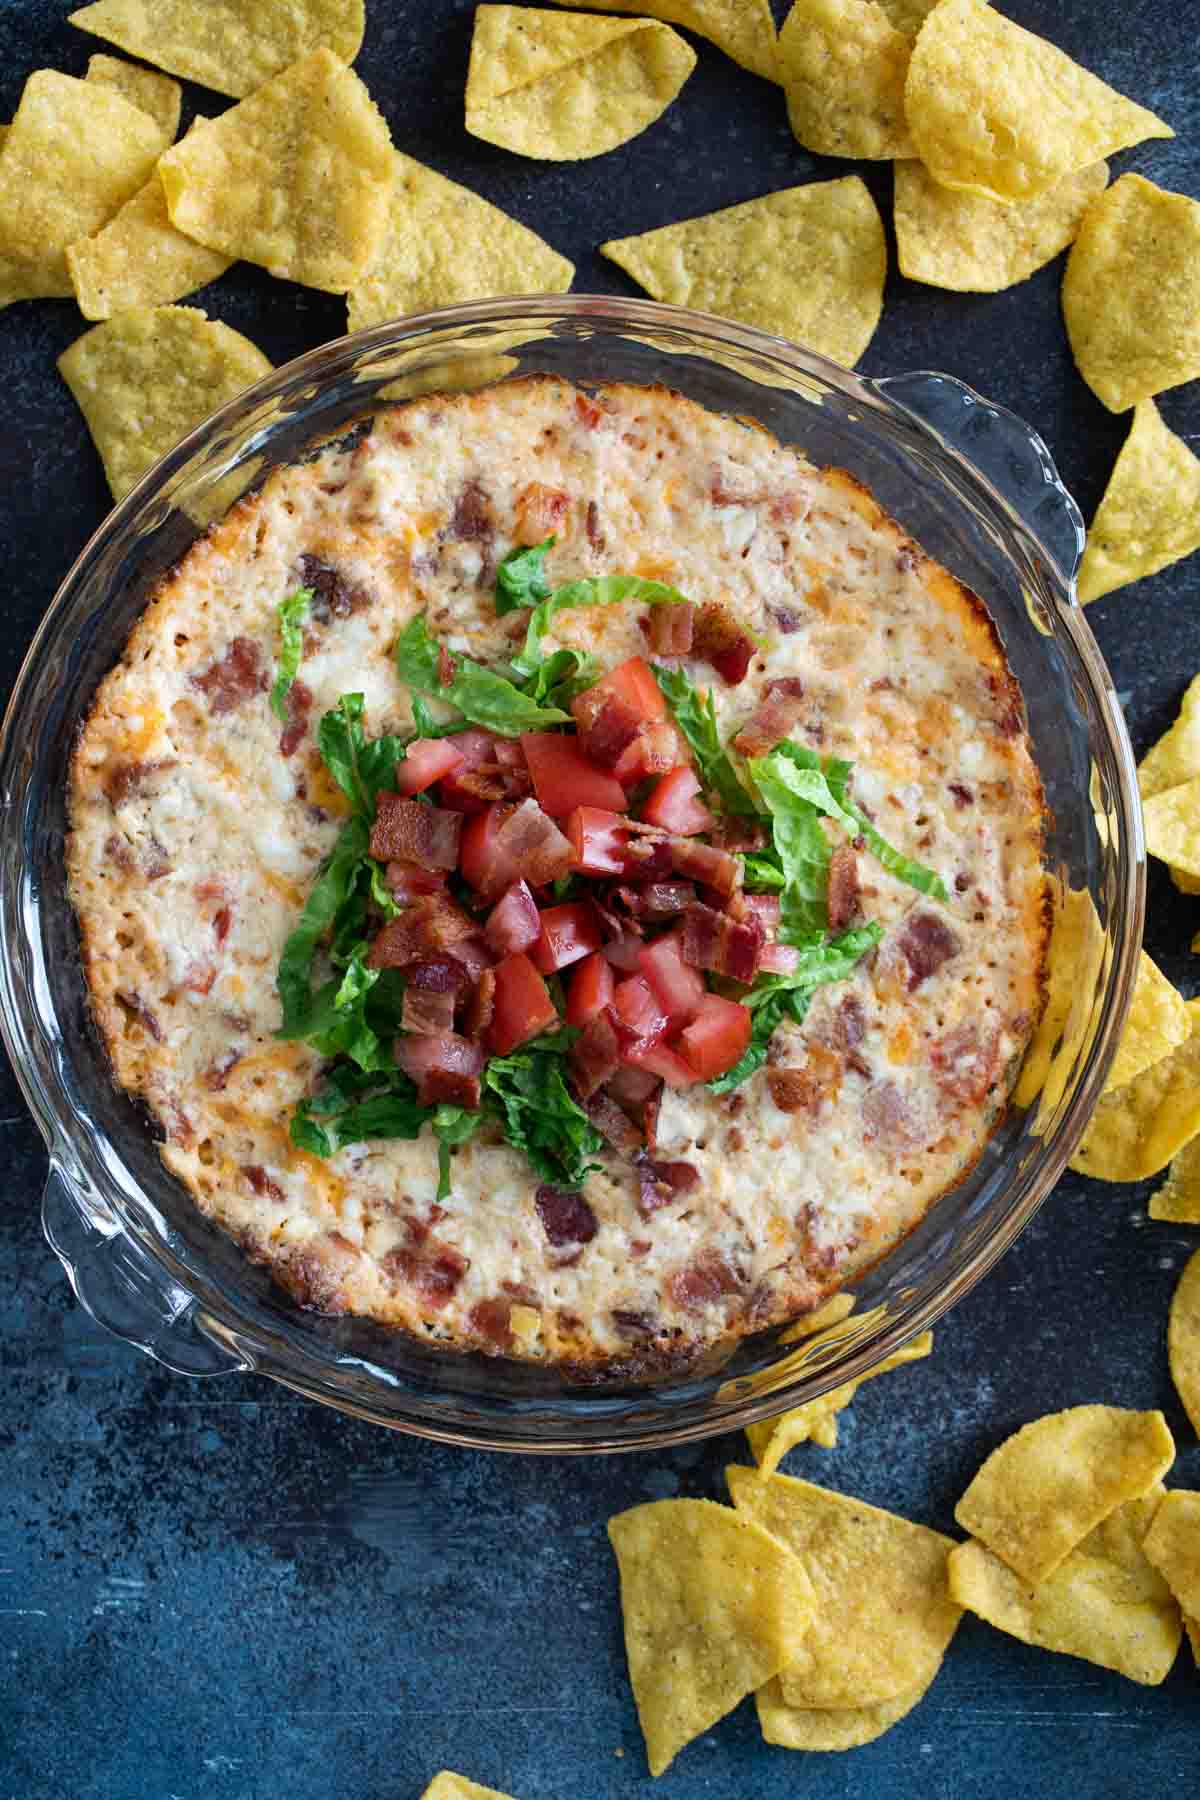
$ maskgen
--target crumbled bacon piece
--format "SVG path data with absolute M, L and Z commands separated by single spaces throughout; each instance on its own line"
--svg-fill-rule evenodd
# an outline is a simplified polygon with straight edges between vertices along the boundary
M 480 1101 L 480 1081 L 484 1060 L 481 1046 L 451 1032 L 438 1035 L 403 1037 L 396 1039 L 395 1057 L 398 1064 L 417 1086 L 419 1103 L 423 1105 L 451 1104 L 469 1108 L 477 1108 Z
M 382 927 L 371 945 L 367 960 L 369 968 L 403 968 L 428 956 L 454 950 L 457 944 L 476 936 L 478 924 L 446 896 L 439 894 L 419 899 Z
M 827 904 L 830 930 L 840 932 L 850 925 L 859 912 L 861 894 L 857 858 L 853 848 L 846 843 L 834 849 L 831 855 L 828 876 Z
M 949 782 L 948 791 L 954 799 L 957 807 L 962 809 L 972 804 L 974 799 L 971 789 L 961 782 Z
M 240 1171 L 256 1195 L 273 1200 L 277 1203 L 282 1203 L 287 1199 L 284 1190 L 268 1176 L 265 1169 L 259 1165 L 242 1165 Z
M 406 861 L 427 868 L 453 870 L 458 864 L 463 815 L 457 812 L 425 805 L 421 800 L 409 799 L 384 789 L 377 797 L 375 818 L 370 837 L 370 855 L 383 862 Z
M 516 878 L 524 879 L 531 887 L 540 887 L 564 876 L 570 869 L 572 854 L 570 842 L 534 800 L 529 799 L 515 806 L 500 824 L 496 836 L 496 848 L 499 858 L 513 868 Z
M 577 391 L 574 402 L 576 413 L 581 424 L 588 429 L 595 429 L 602 421 L 605 415 L 603 409 L 585 394 Z
M 232 640 L 221 659 L 214 661 L 203 674 L 191 676 L 192 685 L 205 694 L 213 716 L 223 716 L 269 686 L 258 643 L 241 635 Z
M 698 1312 L 724 1298 L 741 1292 L 745 1285 L 744 1279 L 720 1252 L 712 1249 L 703 1252 L 673 1273 L 665 1285 L 676 1305 L 689 1312 Z
M 644 1153 L 634 1158 L 639 1181 L 638 1211 L 643 1218 L 647 1218 L 696 1186 L 700 1178 L 698 1170 L 687 1161 L 657 1162 Z
M 576 721 L 580 748 L 590 760 L 605 769 L 614 769 L 625 752 L 641 733 L 644 721 L 634 706 L 621 696 L 597 687 L 578 695 L 571 706 Z
M 349 582 L 338 569 L 314 554 L 305 553 L 298 559 L 303 586 L 312 591 L 313 598 L 310 604 L 310 616 L 320 624 L 327 624 L 331 616 L 343 619 L 370 606 L 375 598 L 366 586 Z
M 481 971 L 463 1010 L 461 1025 L 463 1035 L 471 1039 L 482 1038 L 493 1021 L 496 983 L 494 971 L 489 968 Z
M 744 679 L 754 653 L 754 643 L 730 609 L 718 603 L 706 603 L 700 609 L 694 628 L 692 654 L 709 662 L 729 685 L 737 685 Z
M 765 931 L 761 920 L 754 912 L 739 920 L 696 902 L 684 916 L 682 946 L 683 959 L 696 968 L 708 970 L 742 982 L 751 982 L 758 969 L 765 940 Z
M 587 1244 L 595 1237 L 598 1226 L 593 1209 L 578 1191 L 563 1189 L 544 1183 L 536 1190 L 535 1205 L 549 1244 L 556 1249 Z
M 657 605 L 651 608 L 646 621 L 648 647 L 654 654 L 675 657 L 688 656 L 692 651 L 695 630 L 696 608 L 690 602 Z
M 621 1060 L 620 1040 L 609 1010 L 605 1008 L 590 1019 L 569 1051 L 569 1060 L 573 1084 L 580 1098 L 586 1100 L 618 1071 Z
M 462 964 L 450 957 L 439 957 L 417 962 L 409 967 L 402 1005 L 402 1026 L 405 1031 L 426 1036 L 440 1036 L 453 1030 L 455 1008 L 460 995 L 468 983 Z
M 611 1315 L 615 1328 L 621 1336 L 632 1339 L 654 1335 L 659 1328 L 659 1323 L 655 1316 L 649 1312 L 626 1309 L 613 1309 Z
M 449 541 L 475 542 L 483 546 L 490 545 L 495 534 L 495 521 L 490 499 L 479 481 L 474 479 L 467 482 L 455 500 L 450 516 L 442 535 Z
M 438 1310 L 449 1302 L 470 1265 L 469 1260 L 453 1247 L 410 1225 L 408 1243 L 389 1250 L 382 1260 L 385 1273 L 411 1287 L 428 1307 Z
M 308 727 L 308 719 L 314 699 L 312 692 L 304 682 L 298 679 L 292 681 L 286 697 L 287 721 L 282 732 L 279 745 L 280 753 L 284 758 L 290 757 L 302 742 Z
M 440 688 L 448 688 L 453 684 L 457 673 L 457 663 L 454 657 L 444 644 L 439 644 L 437 656 L 437 681 Z
M 930 1055 L 935 1079 L 942 1091 L 954 1099 L 977 1105 L 986 1098 L 997 1077 L 1000 1055 L 998 1030 L 986 1031 L 973 1021 L 967 1020 L 942 1035 L 931 1047 Z
M 624 1151 L 636 1151 L 643 1143 L 642 1134 L 622 1109 L 604 1092 L 596 1092 L 584 1102 L 585 1109 L 591 1122 L 614 1148 Z
M 512 1303 L 509 1299 L 496 1297 L 478 1301 L 471 1309 L 468 1315 L 468 1325 L 475 1333 L 503 1351 L 512 1347 L 511 1312 Z
M 418 898 L 440 892 L 446 885 L 446 871 L 425 869 L 414 863 L 396 860 L 387 862 L 385 877 L 391 895 L 400 905 L 405 905 Z
M 132 795 L 140 791 L 146 782 L 156 775 L 176 767 L 176 758 L 160 758 L 146 761 L 119 761 L 109 766 L 105 773 L 102 785 L 107 798 L 114 809 L 118 808 Z
M 733 740 L 734 748 L 743 756 L 749 758 L 762 757 L 787 737 L 808 709 L 803 682 L 797 677 L 783 677 L 767 683 L 762 702 Z
M 878 1142 L 886 1147 L 912 1149 L 921 1147 L 927 1135 L 920 1118 L 894 1081 L 886 1079 L 873 1082 L 864 1095 L 862 1105 L 864 1140 L 869 1143 Z
M 909 968 L 907 986 L 911 993 L 961 949 L 960 940 L 944 920 L 934 913 L 917 911 L 909 916 L 897 941 Z
M 741 867 L 732 855 L 725 851 L 692 838 L 672 835 L 666 840 L 669 846 L 673 870 L 683 877 L 693 879 L 710 887 L 726 901 L 732 896 L 740 883 Z
M 718 820 L 712 838 L 717 847 L 732 852 L 753 852 L 762 850 L 768 843 L 767 827 L 761 821 L 734 815 L 723 815 Z
M 560 533 L 570 505 L 570 498 L 566 493 L 534 480 L 526 485 L 518 495 L 515 504 L 516 521 L 514 535 L 516 544 L 524 546 L 539 545 L 548 535 Z
M 236 1048 L 231 1048 L 207 1067 L 201 1076 L 204 1086 L 211 1092 L 221 1092 L 226 1088 L 229 1076 L 233 1069 L 241 1059 L 243 1052 Z
M 815 1118 L 825 1097 L 836 1099 L 844 1071 L 842 1056 L 813 1041 L 809 1046 L 804 1064 L 797 1067 L 772 1067 L 768 1072 L 767 1082 L 772 1099 L 780 1110 L 791 1113 L 803 1111 Z
M 218 945 L 223 944 L 228 936 L 232 923 L 232 909 L 228 906 L 222 906 L 213 917 L 214 936 Z
M 588 502 L 585 520 L 585 528 L 588 541 L 593 550 L 600 552 L 605 548 L 605 538 L 600 526 L 597 503 L 593 500 Z
M 617 891 L 633 897 L 637 912 L 650 920 L 673 916 L 685 911 L 695 901 L 696 891 L 693 883 L 686 881 L 667 882 L 645 882 L 636 890 L 624 888 Z

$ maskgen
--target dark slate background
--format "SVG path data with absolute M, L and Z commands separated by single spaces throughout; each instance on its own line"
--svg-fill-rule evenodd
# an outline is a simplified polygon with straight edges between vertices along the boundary
M 38 1226 L 43 1150 L 6 1070 L 0 1100 L 0 1800 L 412 1800 L 444 1764 L 528 1800 L 594 1800 L 651 1791 L 627 1681 L 604 1520 L 629 1503 L 676 1494 L 720 1496 L 723 1463 L 746 1456 L 741 1440 L 605 1460 L 498 1458 L 443 1449 L 346 1420 L 255 1378 L 194 1382 L 171 1376 L 95 1327 L 78 1308 Z M 1145 1193 L 1066 1178 L 1008 1259 L 938 1329 L 933 1359 L 868 1387 L 845 1416 L 838 1450 L 799 1449 L 792 1470 L 950 1530 L 954 1501 L 982 1457 L 1018 1424 L 1042 1412 L 1093 1399 L 1164 1408 L 1181 1446 L 1175 1480 L 1200 1486 L 1200 1451 L 1168 1381 L 1163 1332 L 1171 1289 L 1200 1234 L 1146 1222 Z M 1123 1796 L 1194 1787 L 1200 1770 L 1200 1683 L 1185 1650 L 1164 1688 L 1147 1691 L 1081 1662 L 1040 1654 L 967 1619 L 930 1697 L 884 1739 L 848 1755 L 798 1757 L 762 1746 L 749 1704 L 684 1753 L 655 1790 L 669 1800 L 825 1797 Z M 469 138 L 458 125 L 473 9 L 465 0 L 369 0 L 368 41 L 358 64 L 401 146 L 508 208 L 578 263 L 578 290 L 634 291 L 594 250 L 599 242 L 847 169 L 806 155 L 790 137 L 781 93 L 699 43 L 700 66 L 667 116 L 622 150 L 581 166 L 527 163 Z M 100 467 L 53 361 L 83 328 L 71 302 L 16 305 L 0 316 L 0 511 L 6 627 L 0 635 L 0 676 L 7 691 L 36 621 L 108 503 Z M 862 363 L 868 375 L 932 366 L 959 376 L 1029 419 L 1045 436 L 1087 516 L 1097 503 L 1128 422 L 1107 414 L 1074 373 L 1058 313 L 1061 260 L 1015 290 L 988 298 L 951 295 L 890 278 L 883 322 Z M 1200 197 L 1199 0 L 1009 0 L 1006 10 L 1173 123 L 1179 135 L 1114 159 L 1168 186 Z M 1199 557 L 1090 609 L 1140 753 L 1164 728 L 1200 658 Z M 343 304 L 239 265 L 198 300 L 282 361 L 344 330 Z M 67 0 L 0 0 L 0 119 L 12 116 L 25 74 L 42 64 L 81 74 L 96 43 L 66 25 Z M 1148 945 L 1189 995 L 1200 986 L 1187 948 L 1198 912 L 1153 871 Z M 1195 386 L 1162 397 L 1167 423 L 1200 446 L 1200 399 Z M 888 169 L 861 169 L 887 211 Z M 189 92 L 211 114 L 225 102 Z

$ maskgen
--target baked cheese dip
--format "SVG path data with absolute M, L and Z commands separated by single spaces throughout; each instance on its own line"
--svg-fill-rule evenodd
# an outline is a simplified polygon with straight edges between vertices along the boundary
M 365 435 L 324 446 L 233 508 L 165 579 L 98 694 L 74 757 L 68 866 L 92 1005 L 119 1084 L 142 1099 L 161 1128 L 163 1161 L 196 1201 L 307 1308 L 366 1315 L 433 1343 L 555 1363 L 582 1379 L 678 1368 L 804 1312 L 896 1243 L 972 1165 L 1000 1116 L 1040 1007 L 1045 914 L 1041 794 L 1016 686 L 983 605 L 916 546 L 853 479 L 665 389 L 524 379 L 380 412 Z

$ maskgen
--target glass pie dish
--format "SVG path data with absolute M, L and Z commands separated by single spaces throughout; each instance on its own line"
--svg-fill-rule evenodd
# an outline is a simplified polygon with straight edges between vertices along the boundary
M 448 1442 L 532 1452 L 604 1451 L 674 1443 L 740 1427 L 862 1375 L 959 1300 L 1015 1239 L 1057 1180 L 1098 1098 L 1127 1010 L 1141 939 L 1145 862 L 1133 759 L 1112 684 L 1073 594 L 1083 524 L 1040 439 L 1015 417 L 949 377 L 930 372 L 870 381 L 764 333 L 673 307 L 585 295 L 479 302 L 400 321 L 323 346 L 272 375 L 196 429 L 108 516 L 66 577 L 27 655 L 4 721 L 0 766 L 5 818 L 0 843 L 0 1022 L 16 1072 L 50 1151 L 43 1224 L 81 1303 L 104 1325 L 174 1370 L 200 1377 L 253 1369 L 346 1412 Z M 304 1313 L 206 1219 L 160 1161 L 147 1114 L 115 1085 L 90 1015 L 63 870 L 68 762 L 82 719 L 156 583 L 212 521 L 271 470 L 392 402 L 536 371 L 587 381 L 662 382 L 714 410 L 754 420 L 819 463 L 848 468 L 927 550 L 984 599 L 1023 691 L 1049 810 L 1046 864 L 1073 923 L 1051 946 L 1072 959 L 1069 1008 L 1033 1040 L 1012 1105 L 975 1167 L 888 1256 L 853 1281 L 854 1312 L 820 1334 L 773 1328 L 724 1351 L 722 1361 L 641 1385 L 571 1385 L 554 1368 L 434 1349 L 362 1319 Z

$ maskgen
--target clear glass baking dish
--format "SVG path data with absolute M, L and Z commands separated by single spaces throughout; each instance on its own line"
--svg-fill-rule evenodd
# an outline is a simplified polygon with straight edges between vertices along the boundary
M 455 1443 L 535 1452 L 602 1451 L 681 1442 L 742 1426 L 861 1375 L 960 1299 L 1013 1241 L 1056 1182 L 1099 1094 L 1127 1010 L 1143 923 L 1144 855 L 1134 764 L 1113 686 L 1072 592 L 1083 526 L 1040 438 L 1015 417 L 944 374 L 865 380 L 789 343 L 726 321 L 648 302 L 559 295 L 478 303 L 410 318 L 323 346 L 272 375 L 196 429 L 108 516 L 65 579 L 27 655 L 6 715 L 1 746 L 0 1021 L 19 1080 L 50 1151 L 43 1224 L 81 1302 L 101 1323 L 175 1370 L 199 1376 L 254 1369 L 318 1400 L 379 1423 Z M 1071 1019 L 1029 1059 L 1019 1096 L 975 1169 L 894 1252 L 855 1282 L 856 1311 L 833 1331 L 793 1341 L 780 1329 L 744 1342 L 718 1366 L 640 1387 L 570 1387 L 552 1371 L 474 1355 L 439 1353 L 361 1320 L 304 1314 L 207 1221 L 160 1163 L 146 1115 L 116 1088 L 92 1028 L 63 878 L 66 770 L 79 723 L 155 583 L 213 518 L 273 468 L 394 401 L 443 388 L 471 388 L 529 370 L 582 380 L 664 382 L 711 408 L 756 420 L 819 463 L 842 465 L 866 483 L 917 540 L 985 599 L 1022 686 L 1051 814 L 1047 863 L 1063 887 L 1090 894 L 1095 910 L 1090 952 L 1074 974 Z

